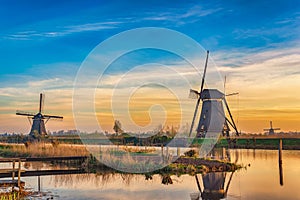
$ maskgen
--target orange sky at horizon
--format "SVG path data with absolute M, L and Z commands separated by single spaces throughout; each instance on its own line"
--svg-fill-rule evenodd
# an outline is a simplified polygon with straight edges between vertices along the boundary
M 273 126 L 280 128 L 283 132 L 296 131 L 300 131 L 300 96 L 296 94 L 300 86 L 300 75 L 299 71 L 300 61 L 300 55 L 297 49 L 287 49 L 280 52 L 266 52 L 251 56 L 255 57 L 262 57 L 263 59 L 237 67 L 228 67 L 220 61 L 218 69 L 221 76 L 227 76 L 226 93 L 239 92 L 239 95 L 226 97 L 239 130 L 248 133 L 262 133 L 264 128 L 269 128 L 269 122 L 273 120 Z M 46 94 L 45 105 L 45 114 L 61 115 L 65 117 L 62 122 L 50 120 L 46 126 L 47 130 L 54 131 L 72 129 L 76 129 L 73 117 L 72 108 L 73 80 L 52 79 L 48 80 L 37 81 L 37 83 L 31 82 L 31 87 L 25 88 L 19 88 L 9 87 L 0 89 L 2 105 L 0 105 L 0 133 L 8 132 L 11 133 L 16 132 L 29 133 L 30 129 L 30 125 L 25 117 L 15 115 L 15 111 L 18 110 L 37 112 L 38 104 L 39 92 L 42 91 Z M 167 111 L 168 125 L 172 125 L 177 126 L 180 109 L 176 102 L 176 98 L 167 92 L 161 93 L 151 93 L 147 96 L 140 96 L 146 94 L 141 91 L 135 94 L 129 104 L 132 119 L 139 125 L 144 126 L 148 124 L 150 119 L 148 111 L 151 105 L 162 104 Z M 106 101 L 96 100 L 96 107 L 97 115 L 103 126 L 102 129 L 112 133 L 114 117 L 113 119 L 110 109 L 111 101 L 107 101 L 107 97 Z M 188 111 L 190 115 L 184 117 L 185 122 L 191 123 L 194 109 L 196 102 L 194 99 L 188 99 L 188 94 L 189 88 L 183 88 L 183 92 L 186 96 L 185 103 L 189 104 Z M 44 89 L 45 84 L 59 84 L 66 84 L 54 89 Z M 89 130 L 89 121 L 86 122 L 87 131 L 91 132 L 96 130 Z M 155 112 L 161 113 L 162 109 L 158 107 Z M 105 97 L 106 93 L 99 93 L 100 97 Z M 105 107 L 99 110 L 99 105 Z M 115 118 L 120 119 L 117 115 Z

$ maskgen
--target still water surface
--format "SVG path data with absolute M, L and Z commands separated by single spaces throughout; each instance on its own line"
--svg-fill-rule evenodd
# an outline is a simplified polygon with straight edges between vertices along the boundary
M 67 199 L 74 200 L 93 199 L 132 200 L 136 199 L 145 200 L 152 199 L 180 200 L 189 199 L 199 193 L 195 177 L 190 175 L 172 176 L 173 184 L 163 185 L 161 175 L 154 175 L 151 180 L 146 180 L 145 175 L 139 174 L 120 174 L 117 173 L 100 175 L 92 174 L 83 174 L 48 176 L 44 176 L 40 177 L 41 192 L 50 192 L 47 196 L 36 199 L 47 199 L 49 195 L 55 199 Z M 227 195 L 224 199 L 275 200 L 290 199 L 295 200 L 300 199 L 300 151 L 283 151 L 283 172 L 284 182 L 283 186 L 280 185 L 279 180 L 278 151 L 272 150 L 230 150 L 231 160 L 248 167 L 235 172 L 229 185 Z M 225 173 L 221 175 L 225 178 L 225 182 L 210 179 L 209 183 L 213 185 L 220 185 L 226 190 L 230 177 L 231 173 Z M 26 186 L 34 188 L 34 190 L 38 190 L 38 177 L 25 177 L 21 178 L 26 182 Z M 202 175 L 198 174 L 201 189 L 203 192 L 205 179 Z M 206 188 L 215 186 L 208 186 L 206 181 Z M 216 178 L 221 176 L 212 176 Z

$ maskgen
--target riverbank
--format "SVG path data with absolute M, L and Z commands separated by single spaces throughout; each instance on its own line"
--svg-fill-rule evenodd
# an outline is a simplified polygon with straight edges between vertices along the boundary
M 230 141 L 228 141 L 224 139 L 219 140 L 215 147 L 223 147 L 233 149 L 262 149 L 277 150 L 279 145 L 279 141 L 281 138 L 275 138 L 269 137 L 271 138 L 264 138 L 249 137 L 245 138 L 236 138 Z M 282 138 L 283 145 L 283 150 L 300 150 L 300 138 Z M 195 141 L 196 145 L 200 144 Z
M 128 134 L 117 135 L 112 135 L 106 136 L 98 134 L 84 134 L 80 135 L 72 135 L 52 136 L 48 136 L 42 139 L 47 143 L 52 143 L 54 146 L 58 144 L 71 144 L 78 145 L 82 144 L 95 145 L 112 145 L 135 146 L 149 146 L 158 147 L 162 146 L 186 147 L 188 146 L 197 147 L 210 140 L 205 138 L 186 138 L 182 137 L 174 138 L 166 136 L 158 136 L 158 135 L 141 138 L 135 137 Z M 216 147 L 236 148 L 245 149 L 278 149 L 279 139 L 283 139 L 283 150 L 300 150 L 300 136 L 294 135 L 274 135 L 270 136 L 260 135 L 243 135 L 238 137 L 233 138 L 228 142 L 227 138 L 220 137 L 216 143 Z M 0 140 L 3 144 L 8 143 L 13 143 L 24 144 L 25 141 L 27 141 L 26 136 L 14 135 L 13 136 L 1 137 Z
M 223 147 L 232 149 L 236 148 L 245 149 L 271 149 L 275 150 L 278 149 L 279 140 L 282 139 L 283 143 L 283 150 L 300 150 L 300 137 L 294 137 L 272 136 L 242 136 L 240 137 L 232 138 L 229 142 L 229 140 L 225 138 L 219 138 L 218 142 L 217 142 L 215 147 Z M 171 138 L 163 136 L 159 137 L 149 138 L 122 137 L 118 136 L 120 137 L 101 138 L 103 137 L 88 138 L 90 137 L 84 138 L 84 144 L 101 144 L 105 145 L 107 144 L 139 146 L 159 146 L 164 145 L 185 147 L 188 144 L 193 147 L 197 147 L 201 145 L 211 139 L 197 138 Z M 78 136 L 66 136 L 62 137 L 58 137 L 52 138 L 60 143 L 73 144 L 81 144 L 83 143 Z

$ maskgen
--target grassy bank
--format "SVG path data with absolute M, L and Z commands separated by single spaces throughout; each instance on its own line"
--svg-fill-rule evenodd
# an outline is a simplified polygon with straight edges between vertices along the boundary
M 78 144 L 105 145 L 112 144 L 119 145 L 142 146 L 156 146 L 167 145 L 172 141 L 173 146 L 186 146 L 186 144 L 192 144 L 192 146 L 200 146 L 205 142 L 209 142 L 209 139 L 197 138 L 192 139 L 182 138 L 177 138 L 175 139 L 170 137 L 157 135 L 146 138 L 139 138 L 125 134 L 120 135 L 116 136 L 108 136 L 106 137 L 102 135 L 92 134 L 85 134 L 80 137 L 77 135 L 49 136 L 43 139 L 47 143 L 71 144 Z M 278 149 L 279 138 L 280 136 L 242 136 L 230 141 L 229 145 L 226 138 L 221 138 L 216 145 L 219 147 L 223 147 L 247 149 L 251 148 L 260 149 Z M 295 136 L 295 138 L 291 138 L 282 136 L 283 144 L 283 149 L 290 150 L 300 150 L 300 138 Z M 25 139 L 19 138 L 19 135 L 15 135 L 13 136 L 0 138 L 3 143 L 24 143 Z
M 254 138 L 256 137 L 248 138 L 237 138 L 230 142 L 225 138 L 221 138 L 216 145 L 216 147 L 227 147 L 231 148 L 252 149 L 250 148 L 257 149 L 278 149 L 279 138 L 270 138 L 264 137 Z M 146 140 L 148 139 L 138 140 L 135 138 L 124 138 L 118 137 L 120 138 L 110 138 L 110 142 L 114 144 L 124 145 L 143 146 L 149 145 L 150 146 L 156 146 L 167 145 L 174 138 L 162 138 L 154 140 L 149 139 L 149 141 Z M 283 150 L 300 150 L 300 138 L 283 138 Z M 78 138 L 60 138 L 62 139 L 56 138 L 61 144 L 65 142 L 69 144 L 71 143 L 78 144 L 82 141 Z M 85 140 L 85 143 L 90 144 L 103 144 L 103 145 L 107 144 L 107 139 L 96 138 L 96 139 Z M 193 146 L 200 146 L 205 142 L 209 142 L 209 139 L 195 138 L 192 142 L 188 142 Z M 172 141 L 179 146 L 184 146 L 187 139 L 178 138 L 176 142 Z
M 218 142 L 217 147 L 227 147 L 231 148 L 250 149 L 274 149 L 274 150 L 278 149 L 279 141 L 279 139 L 273 138 L 240 138 L 242 139 L 237 138 L 234 142 L 229 142 L 225 139 L 222 139 Z M 300 150 L 300 138 L 284 138 L 282 139 L 283 143 L 283 149 L 286 150 Z

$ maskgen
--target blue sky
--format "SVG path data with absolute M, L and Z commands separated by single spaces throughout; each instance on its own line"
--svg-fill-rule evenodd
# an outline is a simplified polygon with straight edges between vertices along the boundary
M 242 90 L 233 82 L 239 80 L 242 76 L 240 71 L 232 71 L 237 68 L 256 73 L 255 66 L 265 62 L 267 67 L 274 58 L 286 58 L 296 56 L 296 61 L 284 75 L 280 67 L 275 69 L 277 73 L 269 78 L 287 76 L 287 73 L 294 75 L 299 73 L 298 57 L 299 53 L 299 32 L 300 5 L 298 0 L 248 1 L 112 1 L 33 1 L 16 1 L 1 1 L 0 12 L 0 64 L 1 68 L 0 73 L 0 101 L 2 105 L 0 109 L 0 115 L 7 120 L 8 115 L 14 119 L 9 113 L 14 110 L 16 105 L 20 105 L 22 94 L 28 93 L 28 97 L 22 97 L 27 101 L 35 101 L 31 95 L 40 91 L 63 88 L 70 90 L 81 63 L 93 48 L 104 40 L 123 31 L 143 27 L 160 27 L 172 29 L 183 33 L 200 43 L 205 49 L 209 49 L 212 53 L 213 58 L 223 71 L 228 74 L 232 74 L 232 89 Z M 158 55 L 154 50 L 147 58 L 155 60 Z M 256 82 L 255 75 L 243 78 Z M 10 131 L 14 129 L 5 126 L 0 131 Z M 72 112 L 69 110 L 57 110 L 63 112 Z M 290 84 L 297 85 L 298 81 Z M 149 62 L 146 58 L 143 62 Z M 66 127 L 71 129 L 72 125 Z M 120 64 L 120 71 L 123 70 Z

